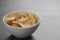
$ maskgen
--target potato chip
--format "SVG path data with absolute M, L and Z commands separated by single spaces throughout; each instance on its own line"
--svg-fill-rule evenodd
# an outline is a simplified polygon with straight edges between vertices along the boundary
M 15 23 L 13 24 L 12 25 L 12 26 L 17 27 L 21 27 L 19 24 Z
M 28 14 L 28 12 L 24 13 L 25 12 L 16 12 L 9 15 L 9 16 L 5 18 L 5 22 L 10 25 L 16 27 L 24 27 L 22 28 L 30 27 L 35 24 L 37 23 L 37 21 L 35 15 L 31 13 Z
M 15 20 L 15 17 L 9 17 L 8 19 L 8 17 L 4 19 L 8 20 L 12 20 L 11 21 Z
M 30 20 L 32 24 L 36 24 L 36 19 L 34 15 L 33 14 L 29 14 L 29 20 Z
M 18 27 L 23 27 L 18 23 L 20 22 L 14 21 L 12 22 L 14 26 L 15 25 Z
M 23 22 L 27 20 L 29 18 L 20 18 L 22 19 L 17 19 L 18 22 Z

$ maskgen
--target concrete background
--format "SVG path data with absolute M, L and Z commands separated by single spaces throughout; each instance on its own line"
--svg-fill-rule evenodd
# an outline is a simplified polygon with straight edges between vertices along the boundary
M 0 0 L 0 40 L 13 40 L 11 39 L 16 40 L 60 40 L 60 0 Z M 2 22 L 2 19 L 5 14 L 12 11 L 16 11 L 17 10 L 23 10 L 21 11 L 25 10 L 39 12 L 36 14 L 40 16 L 39 17 L 41 16 L 41 20 L 42 18 L 41 23 L 40 25 L 36 31 L 32 36 L 32 37 L 24 39 L 16 39 L 15 37 L 9 36 L 11 35 L 7 30 Z

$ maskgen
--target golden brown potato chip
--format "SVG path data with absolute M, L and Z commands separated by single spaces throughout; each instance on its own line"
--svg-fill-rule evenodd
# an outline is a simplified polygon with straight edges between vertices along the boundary
M 19 24 L 15 23 L 13 24 L 12 25 L 12 26 L 17 27 L 21 27 Z
M 18 26 L 16 27 L 21 27 L 21 25 L 19 24 L 20 23 L 16 21 L 12 21 L 13 25 Z
M 28 15 L 28 11 L 27 13 L 21 12 L 16 12 L 9 15 L 9 16 L 5 18 L 5 22 L 10 25 L 12 26 L 19 27 L 24 27 L 22 28 L 30 27 L 38 22 L 37 21 L 37 20 L 34 14 L 30 13 Z
M 8 17 L 10 18 L 6 18 L 6 20 L 15 20 L 15 17 Z
M 17 19 L 18 22 L 23 22 L 27 20 L 29 18 L 20 18 L 22 19 Z
M 32 14 L 30 14 L 29 17 L 29 19 L 32 24 L 36 24 L 36 20 L 37 21 L 34 15 Z

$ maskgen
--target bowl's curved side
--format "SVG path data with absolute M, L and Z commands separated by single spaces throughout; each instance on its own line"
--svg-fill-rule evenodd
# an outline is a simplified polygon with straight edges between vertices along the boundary
M 34 27 L 23 29 L 12 28 L 7 26 L 6 24 L 6 26 L 11 34 L 15 36 L 16 37 L 20 38 L 24 38 L 30 36 L 31 34 L 35 32 L 39 25 L 39 24 Z

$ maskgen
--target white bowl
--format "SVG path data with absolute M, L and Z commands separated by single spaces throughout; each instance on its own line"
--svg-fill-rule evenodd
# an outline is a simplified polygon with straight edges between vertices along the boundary
M 14 27 L 11 26 L 6 23 L 5 23 L 4 19 L 10 14 L 14 12 L 12 12 L 7 14 L 3 17 L 3 22 L 8 30 L 9 30 L 10 33 L 16 37 L 20 38 L 24 38 L 30 36 L 34 31 L 35 33 L 35 31 L 38 27 L 40 23 L 40 18 L 36 15 L 38 21 L 37 24 L 36 24 L 31 27 L 26 28 Z

